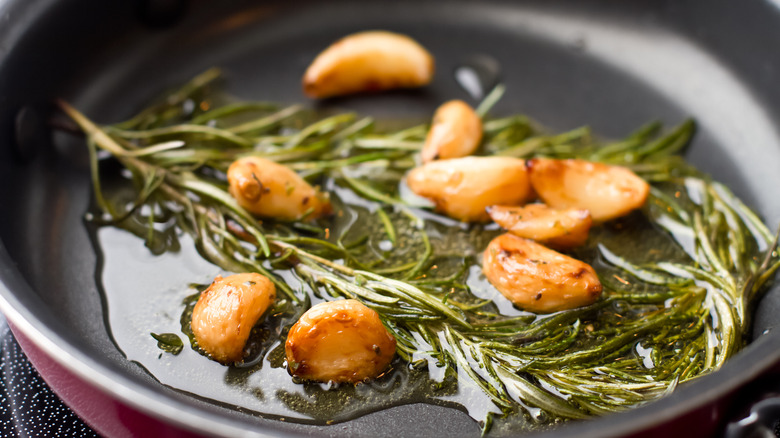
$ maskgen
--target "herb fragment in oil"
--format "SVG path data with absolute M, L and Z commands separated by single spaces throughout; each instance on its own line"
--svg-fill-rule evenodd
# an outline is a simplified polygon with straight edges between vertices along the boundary
M 153 332 L 149 334 L 157 341 L 157 347 L 164 351 L 172 354 L 177 355 L 182 351 L 183 347 L 183 343 L 180 337 L 174 333 L 167 333 L 157 334 Z

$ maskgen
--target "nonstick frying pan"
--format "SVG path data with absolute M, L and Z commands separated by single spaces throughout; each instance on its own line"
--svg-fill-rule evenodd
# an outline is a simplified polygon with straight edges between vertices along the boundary
M 425 117 L 444 99 L 469 97 L 453 76 L 454 69 L 475 56 L 490 56 L 500 64 L 500 77 L 509 91 L 494 112 L 525 112 L 555 130 L 587 124 L 604 137 L 618 137 L 655 118 L 673 125 L 689 115 L 697 119 L 700 129 L 687 157 L 695 164 L 729 186 L 772 225 L 780 220 L 779 182 L 780 59 L 780 4 L 773 0 L 499 1 L 346 1 L 316 2 L 143 0 L 109 1 L 1 0 L 0 5 L 0 303 L 23 347 L 52 388 L 100 433 L 112 436 L 175 436 L 182 435 L 253 436 L 477 436 L 479 426 L 457 409 L 418 404 L 401 406 L 331 426 L 302 425 L 261 418 L 183 394 L 159 384 L 139 366 L 126 360 L 112 341 L 96 279 L 98 258 L 82 220 L 91 196 L 86 149 L 79 138 L 51 131 L 54 98 L 64 98 L 98 121 L 108 123 L 125 118 L 162 91 L 213 65 L 226 69 L 229 92 L 247 99 L 306 102 L 300 88 L 300 75 L 316 53 L 341 35 L 364 29 L 386 29 L 413 35 L 437 57 L 437 73 L 433 84 L 424 90 L 340 99 L 319 105 L 346 108 L 371 115 Z M 550 433 L 558 436 L 713 435 L 744 406 L 743 396 L 780 363 L 780 334 L 772 331 L 780 321 L 780 291 L 773 290 L 760 302 L 754 315 L 754 342 L 718 372 L 682 386 L 673 395 L 639 409 L 586 422 L 571 423 Z

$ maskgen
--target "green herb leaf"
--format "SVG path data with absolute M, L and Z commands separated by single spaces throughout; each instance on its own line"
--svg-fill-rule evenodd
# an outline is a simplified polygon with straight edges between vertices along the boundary
M 166 352 L 170 353 L 174 355 L 178 355 L 182 351 L 183 347 L 183 343 L 180 337 L 173 333 L 167 333 L 157 334 L 153 332 L 149 334 L 157 341 L 157 347 Z

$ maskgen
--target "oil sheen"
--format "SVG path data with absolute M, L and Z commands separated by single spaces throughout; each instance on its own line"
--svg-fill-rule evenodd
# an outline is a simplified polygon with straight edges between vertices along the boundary
M 424 354 L 414 357 L 420 361 L 414 366 L 395 358 L 390 370 L 374 381 L 355 385 L 332 385 L 297 381 L 287 373 L 284 355 L 284 343 L 287 331 L 302 311 L 281 300 L 255 329 L 246 348 L 247 357 L 242 365 L 225 366 L 209 359 L 190 345 L 189 317 L 198 293 L 218 275 L 230 275 L 200 256 L 191 238 L 173 225 L 173 221 L 158 223 L 161 238 L 150 244 L 142 232 L 128 232 L 140 228 L 142 218 L 132 217 L 128 221 L 138 220 L 137 227 L 90 226 L 90 231 L 102 257 L 97 277 L 105 296 L 108 324 L 117 346 L 129 360 L 138 364 L 163 385 L 223 405 L 235 407 L 251 414 L 306 423 L 333 424 L 397 405 L 421 402 L 449 406 L 464 411 L 474 418 L 483 419 L 488 412 L 501 413 L 480 390 L 428 363 Z M 423 219 L 434 250 L 435 265 L 423 274 L 432 278 L 459 275 L 458 285 L 449 292 L 461 302 L 468 303 L 491 300 L 481 309 L 509 316 L 524 316 L 531 320 L 542 317 L 515 308 L 490 285 L 480 271 L 481 253 L 492 238 L 502 232 L 494 225 L 468 225 L 446 219 L 421 209 L 412 210 Z M 400 263 L 418 260 L 423 248 L 416 230 L 406 215 L 399 212 L 389 213 L 397 232 L 396 244 L 391 244 L 374 210 L 375 206 L 333 181 L 325 181 L 325 188 L 332 193 L 337 214 L 321 224 L 330 240 L 342 237 L 345 243 L 358 242 L 361 260 L 385 259 L 387 263 Z M 593 228 L 588 244 L 574 252 L 574 256 L 594 266 L 602 277 L 611 275 L 608 266 L 600 258 L 597 244 L 636 262 L 679 259 L 686 256 L 669 235 L 652 227 L 639 212 L 619 221 Z M 556 422 L 532 407 L 518 407 L 516 412 L 495 423 L 491 434 L 502 435 L 522 429 L 552 427 Z M 615 319 L 648 309 L 631 309 L 617 302 L 582 324 L 608 324 Z M 160 350 L 150 332 L 177 334 L 185 344 L 183 350 L 176 355 Z M 104 186 L 106 192 L 116 203 L 131 200 L 132 194 L 126 181 L 118 177 Z M 312 292 L 289 268 L 278 267 L 272 271 L 297 291 Z M 640 338 L 632 350 L 638 366 L 653 367 L 651 352 Z M 584 329 L 578 344 L 589 345 L 603 340 L 589 338 Z M 309 292 L 312 306 L 322 299 Z M 139 210 L 139 216 L 150 213 Z

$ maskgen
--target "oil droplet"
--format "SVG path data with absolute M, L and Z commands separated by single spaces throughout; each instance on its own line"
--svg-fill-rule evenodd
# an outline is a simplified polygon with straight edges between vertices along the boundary
M 186 115 L 192 114 L 195 109 L 196 105 L 196 103 L 191 99 L 186 99 L 182 104 L 182 110 Z
M 499 83 L 501 71 L 499 62 L 489 55 L 480 54 L 470 57 L 454 69 L 454 76 L 459 85 L 475 100 L 480 100 Z

